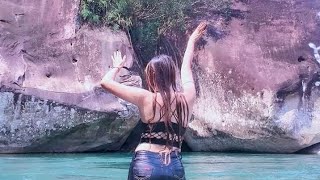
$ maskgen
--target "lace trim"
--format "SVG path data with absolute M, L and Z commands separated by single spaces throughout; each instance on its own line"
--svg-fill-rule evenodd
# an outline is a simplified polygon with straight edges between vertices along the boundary
M 152 132 L 150 133 L 142 133 L 141 138 L 149 138 L 162 139 L 166 140 L 167 138 L 167 134 L 163 132 Z M 176 135 L 178 134 L 169 134 L 169 140 L 171 140 L 173 138 L 174 141 L 179 142 L 179 138 L 180 136 L 180 141 L 184 140 L 183 139 L 183 137 L 181 136 Z

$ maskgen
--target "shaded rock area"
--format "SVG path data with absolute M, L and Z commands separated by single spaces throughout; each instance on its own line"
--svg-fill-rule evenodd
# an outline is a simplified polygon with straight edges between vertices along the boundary
M 186 135 L 186 142 L 193 151 L 235 151 L 281 153 L 293 153 L 303 149 L 308 153 L 307 147 L 320 143 L 320 93 L 319 89 L 320 81 L 320 58 L 318 45 L 320 45 L 320 1 L 309 1 L 299 0 L 295 1 L 275 0 L 270 1 L 237 1 L 233 6 L 244 14 L 243 18 L 235 18 L 226 24 L 216 21 L 210 23 L 209 29 L 216 29 L 215 33 L 210 33 L 204 38 L 205 42 L 198 55 L 198 65 L 195 69 L 197 74 L 198 98 L 194 109 L 195 117 Z M 315 148 L 309 152 L 314 154 Z
M 125 32 L 114 32 L 107 28 L 94 28 L 86 26 L 80 26 L 77 17 L 79 10 L 80 0 L 67 1 L 63 0 L 52 1 L 46 0 L 20 1 L 4 0 L 0 2 L 0 148 L 0 153 L 31 152 L 74 152 L 97 151 L 111 151 L 119 149 L 139 119 L 136 107 L 115 97 L 101 89 L 99 83 L 102 77 L 112 64 L 111 55 L 116 49 L 127 55 L 128 62 L 127 67 L 131 67 L 131 72 L 124 69 L 120 71 L 121 77 L 117 80 L 128 85 L 141 86 L 141 78 L 134 74 L 135 61 L 133 57 L 133 51 Z
M 126 139 L 132 128 L 136 123 L 135 116 L 124 117 L 119 116 L 116 112 L 108 113 L 81 108 L 75 105 L 67 105 L 48 100 L 42 100 L 36 97 L 15 92 L 4 92 L 0 94 L 1 99 L 0 106 L 1 115 L 2 119 L 0 125 L 0 147 L 1 153 L 45 152 L 85 152 L 108 151 L 118 150 Z

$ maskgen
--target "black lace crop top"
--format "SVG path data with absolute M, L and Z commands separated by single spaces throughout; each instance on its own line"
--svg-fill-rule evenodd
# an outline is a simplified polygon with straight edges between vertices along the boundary
M 183 136 L 187 128 L 181 127 L 176 123 L 172 123 L 172 128 L 173 132 L 171 133 L 166 133 L 165 124 L 164 122 L 158 122 L 156 123 L 148 124 L 144 123 L 144 132 L 142 133 L 140 142 L 144 142 L 149 143 L 163 145 L 168 145 L 174 147 L 181 148 L 182 143 L 183 139 Z

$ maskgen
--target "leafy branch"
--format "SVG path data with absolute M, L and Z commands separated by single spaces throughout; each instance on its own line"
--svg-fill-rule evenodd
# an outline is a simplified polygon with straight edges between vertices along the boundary
M 165 52 L 179 58 L 175 51 L 178 49 L 171 43 L 170 39 L 175 40 L 184 36 L 187 25 L 192 18 L 198 18 L 207 17 L 213 14 L 219 14 L 227 19 L 230 15 L 229 10 L 231 5 L 230 0 L 160 0 L 156 1 L 152 0 L 82 0 L 80 14 L 83 21 L 95 25 L 104 25 L 112 27 L 115 30 L 121 29 L 126 31 L 131 39 L 130 39 L 134 46 L 136 52 L 143 62 L 147 63 L 154 55 Z M 178 36 L 173 35 L 178 33 Z

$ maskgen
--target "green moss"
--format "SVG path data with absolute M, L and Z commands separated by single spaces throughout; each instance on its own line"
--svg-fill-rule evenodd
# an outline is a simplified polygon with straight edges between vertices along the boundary
M 130 36 L 136 52 L 143 62 L 147 62 L 150 58 L 159 53 L 162 46 L 160 38 L 166 38 L 173 34 L 179 34 L 183 35 L 186 29 L 186 25 L 190 18 L 198 18 L 205 17 L 211 14 L 215 13 L 227 18 L 229 15 L 230 0 L 199 0 L 195 1 L 191 0 L 161 0 L 157 1 L 153 0 L 82 0 L 80 14 L 84 22 L 85 22 L 95 25 L 106 25 L 111 27 L 115 30 L 121 29 L 126 31 Z

